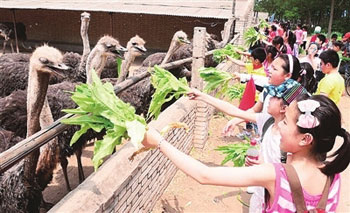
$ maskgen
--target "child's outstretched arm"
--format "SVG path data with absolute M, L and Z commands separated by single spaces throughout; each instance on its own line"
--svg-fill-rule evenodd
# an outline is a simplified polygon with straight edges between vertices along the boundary
M 210 167 L 178 150 L 164 139 L 162 137 L 155 129 L 150 128 L 146 133 L 143 144 L 146 148 L 152 148 L 159 147 L 160 151 L 166 156 L 182 171 L 193 178 L 201 184 L 216 185 L 237 187 L 254 185 L 266 187 L 271 193 L 274 189 L 275 177 L 275 170 L 272 164 L 263 164 L 258 166 L 248 167 Z
M 235 59 L 229 56 L 227 56 L 227 59 L 236 64 L 240 66 L 245 67 L 245 63 L 243 61 Z
M 195 89 L 191 89 L 193 90 L 188 93 L 189 98 L 192 100 L 199 100 L 207 103 L 211 105 L 222 112 L 230 116 L 238 117 L 245 120 L 249 121 L 256 122 L 257 116 L 257 114 L 251 111 L 246 111 L 242 110 L 235 106 L 227 102 L 211 96 L 200 91 Z

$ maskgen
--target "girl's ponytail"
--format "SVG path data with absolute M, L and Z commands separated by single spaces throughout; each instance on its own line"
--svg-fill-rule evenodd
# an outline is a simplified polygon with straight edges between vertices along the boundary
M 344 141 L 341 147 L 334 153 L 330 156 L 328 157 L 335 157 L 334 159 L 326 164 L 326 166 L 321 169 L 322 172 L 327 175 L 331 175 L 342 172 L 346 169 L 350 162 L 350 134 L 343 128 L 342 127 L 338 133 L 338 136 L 342 137 Z
M 314 95 L 310 97 L 306 95 L 303 95 L 298 97 L 297 101 L 299 102 L 303 100 L 312 100 L 317 102 L 320 104 L 311 113 L 312 117 L 316 118 L 318 124 L 314 127 L 310 128 L 303 128 L 298 125 L 298 129 L 300 133 L 310 133 L 313 137 L 312 147 L 311 148 L 310 153 L 316 160 L 325 164 L 326 165 L 320 169 L 325 175 L 330 176 L 343 171 L 346 169 L 350 162 L 350 135 L 345 129 L 341 128 L 341 114 L 339 109 L 333 101 L 327 97 L 323 95 Z M 338 136 L 342 137 L 344 141 L 341 147 L 329 156 L 326 155 L 331 151 L 334 146 L 337 135 Z M 303 113 L 300 111 L 302 115 Z

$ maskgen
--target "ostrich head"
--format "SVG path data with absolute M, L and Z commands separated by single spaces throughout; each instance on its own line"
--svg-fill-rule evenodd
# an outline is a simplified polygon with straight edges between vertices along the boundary
M 180 30 L 182 31 L 177 31 L 174 35 L 172 41 L 175 41 L 179 46 L 183 44 L 190 44 L 190 40 L 189 42 L 187 34 L 184 31 Z
M 167 53 L 162 62 L 161 65 L 163 65 L 169 61 L 169 60 L 175 52 L 177 50 L 183 45 L 186 44 L 190 44 L 190 42 L 187 37 L 187 35 L 185 32 L 181 31 L 177 31 L 174 35 L 171 42 L 170 46 Z
M 82 12 L 84 13 L 81 13 L 81 21 L 88 20 L 90 19 L 90 14 L 86 12 Z
M 127 42 L 127 47 L 128 53 L 134 55 L 135 57 L 139 56 L 144 55 L 147 50 L 144 46 L 145 45 L 145 41 L 140 37 L 137 35 L 133 37 L 132 37 L 128 43 Z
M 127 49 L 120 45 L 119 41 L 110 36 L 108 36 L 106 35 L 99 39 L 99 40 L 96 45 L 102 47 L 104 50 L 104 54 L 107 56 L 111 55 L 112 56 L 116 56 L 120 58 L 124 59 L 124 52 L 127 52 Z
M 70 69 L 69 68 L 69 67 L 63 63 L 63 58 L 62 53 L 58 50 L 56 48 L 45 45 L 42 46 L 37 48 L 33 53 L 30 59 L 30 65 L 32 70 L 36 70 L 38 72 L 51 74 L 55 74 L 61 76 L 62 76 L 62 71 Z

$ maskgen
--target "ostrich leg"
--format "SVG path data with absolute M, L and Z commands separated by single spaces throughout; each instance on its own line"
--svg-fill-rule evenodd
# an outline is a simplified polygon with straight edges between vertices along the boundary
M 78 149 L 75 153 L 77 160 L 78 169 L 79 179 L 79 183 L 82 183 L 83 182 L 85 178 L 83 169 L 81 161 L 82 151 L 82 149 Z
M 60 163 L 64 177 L 65 179 L 67 191 L 71 191 L 71 189 L 67 173 L 67 169 L 68 161 L 65 157 L 62 156 L 60 159 Z

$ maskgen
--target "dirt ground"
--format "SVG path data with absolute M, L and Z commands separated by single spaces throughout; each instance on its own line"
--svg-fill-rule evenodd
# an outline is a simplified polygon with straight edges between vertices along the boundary
M 241 188 L 201 185 L 180 171 L 178 171 L 172 181 L 156 204 L 152 212 L 157 213 L 203 212 L 248 212 L 248 208 L 243 204 L 249 204 L 249 199 L 250 195 L 245 192 L 245 188 Z M 224 157 L 219 152 L 214 150 L 218 146 L 228 144 L 239 140 L 235 137 L 226 138 L 221 136 L 221 130 L 226 123 L 228 118 L 220 114 L 216 114 L 210 121 L 209 139 L 204 148 L 205 149 L 193 149 L 190 154 L 195 158 L 210 166 L 219 166 Z M 45 200 L 51 203 L 56 203 L 68 193 L 63 180 L 63 174 L 59 165 L 55 172 L 53 182 L 48 186 L 44 192 L 44 196 Z M 342 175 L 342 184 L 340 202 L 337 212 L 350 212 L 350 187 L 346 180 L 350 180 L 350 167 Z M 344 96 L 339 104 L 343 117 L 344 127 L 350 131 L 350 96 Z M 93 151 L 93 145 L 91 144 L 85 148 L 82 159 L 84 167 L 84 173 L 87 176 L 93 172 L 91 158 Z M 68 171 L 72 189 L 78 186 L 78 177 L 76 159 L 73 155 L 69 160 Z M 226 166 L 233 166 L 229 162 Z

